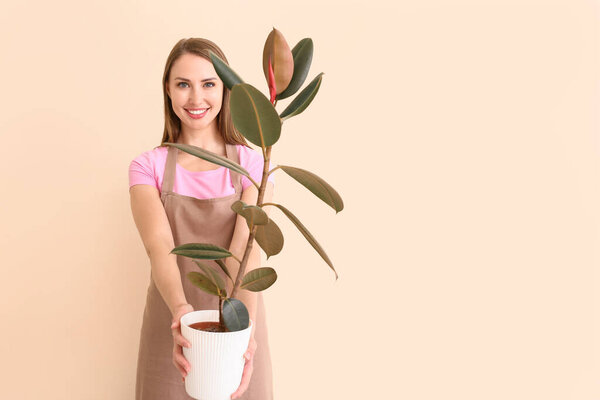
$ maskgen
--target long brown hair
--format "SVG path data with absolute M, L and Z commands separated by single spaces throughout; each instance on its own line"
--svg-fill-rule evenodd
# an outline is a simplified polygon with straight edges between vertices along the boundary
M 172 49 L 167 59 L 162 80 L 162 86 L 164 98 L 164 110 L 165 122 L 163 135 L 160 146 L 167 142 L 173 143 L 178 141 L 181 130 L 181 121 L 172 108 L 172 103 L 167 93 L 166 88 L 172 66 L 179 57 L 185 54 L 193 54 L 204 58 L 210 61 L 209 50 L 219 56 L 224 62 L 229 64 L 222 50 L 213 42 L 209 40 L 201 38 L 189 38 L 187 39 L 181 39 Z M 232 120 L 229 103 L 230 91 L 224 84 L 223 89 L 222 105 L 219 113 L 217 116 L 217 128 L 226 143 L 244 145 L 249 147 L 245 139 L 235 128 Z

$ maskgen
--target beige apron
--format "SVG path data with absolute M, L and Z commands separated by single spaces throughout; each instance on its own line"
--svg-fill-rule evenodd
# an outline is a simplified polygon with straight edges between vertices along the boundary
M 203 199 L 177 194 L 172 191 L 176 168 L 177 148 L 169 147 L 161 193 L 161 198 L 172 230 L 175 247 L 187 243 L 210 243 L 229 249 L 235 226 L 237 214 L 231 210 L 231 204 L 242 197 L 241 174 L 228 170 L 236 193 L 221 198 Z M 172 315 L 156 286 L 151 275 L 141 329 L 136 380 L 136 400 L 188 400 L 193 399 L 186 393 L 180 373 L 172 362 L 173 339 L 170 327 L 172 320 Z M 241 398 L 245 400 L 269 400 L 273 399 L 271 364 L 266 325 L 264 304 L 262 294 L 258 293 L 255 334 L 257 348 L 254 357 L 254 369 L 249 387 Z M 200 271 L 192 259 L 177 255 L 177 260 L 186 300 L 195 310 L 218 309 L 218 300 L 216 296 L 209 295 L 192 284 L 187 278 L 188 271 Z M 239 163 L 236 145 L 226 144 L 227 157 L 233 161 Z M 228 279 L 214 261 L 203 260 L 206 264 L 214 266 L 224 279 Z

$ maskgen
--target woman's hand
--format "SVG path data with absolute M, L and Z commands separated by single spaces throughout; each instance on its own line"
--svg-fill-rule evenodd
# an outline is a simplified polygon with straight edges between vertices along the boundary
M 182 375 L 182 380 L 184 381 L 191 367 L 189 363 L 185 358 L 183 354 L 182 345 L 190 349 L 191 345 L 181 334 L 180 319 L 184 314 L 194 311 L 193 306 L 189 304 L 183 304 L 174 309 L 171 328 L 174 342 L 173 353 L 173 357 L 172 359 L 173 363 Z
M 254 339 L 254 335 L 252 335 L 250 339 L 248 348 L 244 356 L 246 360 L 240 385 L 236 391 L 230 396 L 232 400 L 239 398 L 246 390 L 248 388 L 253 370 L 253 359 L 255 351 L 256 351 L 257 345 Z

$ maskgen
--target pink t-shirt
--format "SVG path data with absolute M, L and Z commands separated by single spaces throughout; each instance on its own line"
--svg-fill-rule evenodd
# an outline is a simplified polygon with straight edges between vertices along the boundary
M 230 169 L 221 166 L 217 169 L 204 171 L 190 171 L 177 164 L 173 188 L 174 193 L 203 199 L 225 197 L 235 192 L 230 176 Z M 169 146 L 162 146 L 145 152 L 136 157 L 129 165 L 129 187 L 139 184 L 147 184 L 156 187 L 160 193 L 164 176 L 166 160 Z M 264 162 L 262 154 L 251 148 L 241 145 L 236 145 L 240 165 L 245 168 L 256 182 L 260 184 Z M 241 178 L 242 188 L 245 189 L 253 184 L 248 178 L 242 175 Z M 270 174 L 268 180 L 274 184 L 274 174 Z M 273 168 L 271 163 L 269 169 Z

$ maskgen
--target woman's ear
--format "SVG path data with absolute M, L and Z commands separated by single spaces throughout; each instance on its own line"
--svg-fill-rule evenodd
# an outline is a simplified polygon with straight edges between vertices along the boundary
M 168 83 L 165 84 L 165 89 L 168 96 L 170 99 L 170 94 L 169 87 Z

